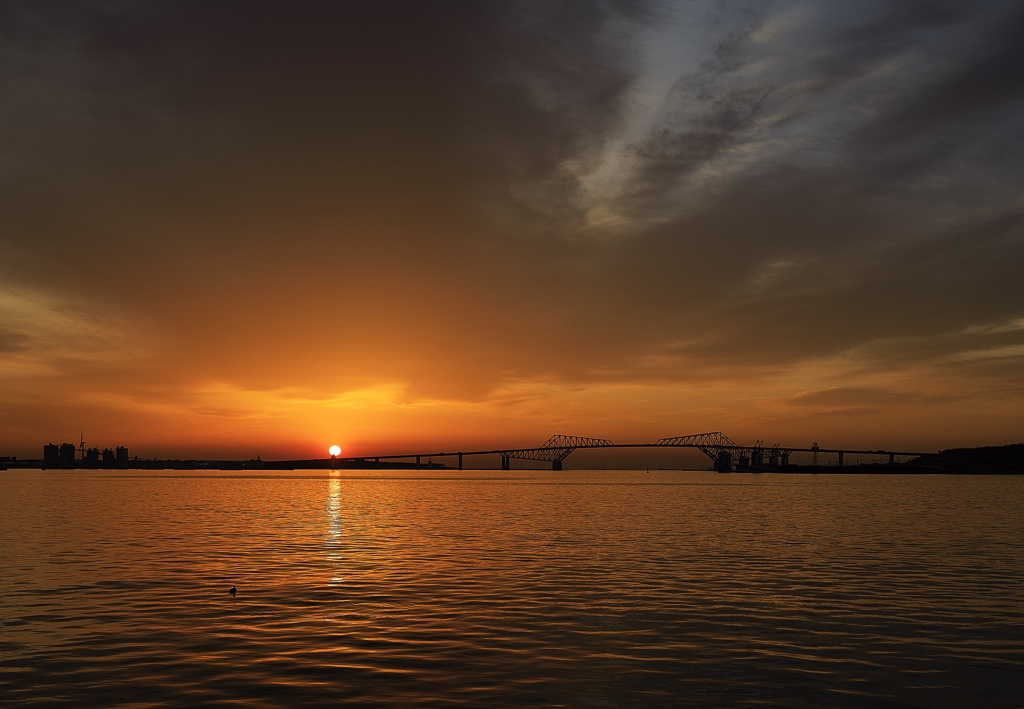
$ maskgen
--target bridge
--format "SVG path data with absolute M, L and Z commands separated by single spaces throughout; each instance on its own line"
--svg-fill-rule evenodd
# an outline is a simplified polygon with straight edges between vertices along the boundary
M 814 454 L 812 465 L 818 464 L 818 453 L 838 454 L 838 466 L 843 467 L 846 455 L 871 455 L 888 456 L 889 463 L 894 463 L 897 457 L 919 457 L 927 453 L 902 451 L 822 448 L 815 443 L 810 447 L 784 447 L 777 443 L 767 447 L 760 439 L 752 445 L 740 445 L 721 432 L 707 432 L 659 439 L 652 443 L 615 443 L 606 439 L 555 434 L 539 447 L 422 453 L 374 455 L 339 458 L 335 460 L 365 464 L 390 460 L 414 460 L 419 467 L 425 457 L 430 461 L 437 458 L 457 458 L 459 471 L 463 469 L 464 458 L 468 456 L 500 455 L 501 470 L 510 470 L 512 459 L 550 462 L 553 470 L 562 470 L 564 460 L 577 449 L 648 448 L 696 448 L 710 458 L 716 470 L 720 472 L 743 471 L 767 471 L 778 470 L 790 464 L 790 456 L 795 452 L 806 452 Z

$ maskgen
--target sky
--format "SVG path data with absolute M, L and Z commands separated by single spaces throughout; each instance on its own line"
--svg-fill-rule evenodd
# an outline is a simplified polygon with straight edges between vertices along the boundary
M 1024 441 L 1024 103 L 1024 4 L 1017 2 L 349 2 L 1 2 L 0 25 L 0 454 L 39 458 L 43 443 L 71 441 L 162 457 L 323 457 L 334 442 L 348 455 L 538 445 L 557 432 L 630 443 L 718 430 L 739 442 L 926 450 Z

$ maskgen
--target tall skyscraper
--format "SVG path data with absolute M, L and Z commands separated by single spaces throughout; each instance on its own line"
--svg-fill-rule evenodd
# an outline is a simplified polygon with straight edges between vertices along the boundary
M 74 443 L 64 443 L 60 445 L 59 460 L 59 468 L 72 469 L 76 467 L 75 463 L 76 447 Z
M 60 467 L 60 449 L 56 444 L 50 443 L 43 446 L 43 468 L 56 468 Z

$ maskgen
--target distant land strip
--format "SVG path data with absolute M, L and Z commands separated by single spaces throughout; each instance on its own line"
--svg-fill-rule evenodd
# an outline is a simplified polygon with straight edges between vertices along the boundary
M 735 472 L 758 472 L 784 474 L 1000 474 L 1018 475 L 1024 474 L 1024 442 L 1010 445 L 947 449 L 934 454 L 926 454 L 904 462 L 882 463 L 853 463 L 841 466 L 829 465 L 789 464 L 774 470 L 739 470 Z M 380 469 L 403 470 L 454 470 L 452 466 L 429 459 L 424 462 L 406 462 L 390 459 L 383 463 L 370 457 L 304 459 L 269 461 L 258 458 L 242 460 L 150 459 L 135 458 L 129 461 L 126 469 L 149 470 L 372 470 Z M 42 459 L 22 459 L 0 456 L 0 469 L 66 470 L 71 468 L 46 468 Z M 76 462 L 74 469 L 96 468 Z

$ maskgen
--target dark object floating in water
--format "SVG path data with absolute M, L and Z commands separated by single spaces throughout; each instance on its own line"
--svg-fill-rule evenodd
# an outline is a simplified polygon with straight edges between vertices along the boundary
M 229 590 L 228 592 L 233 596 L 235 596 L 237 592 L 236 587 L 233 585 Z

